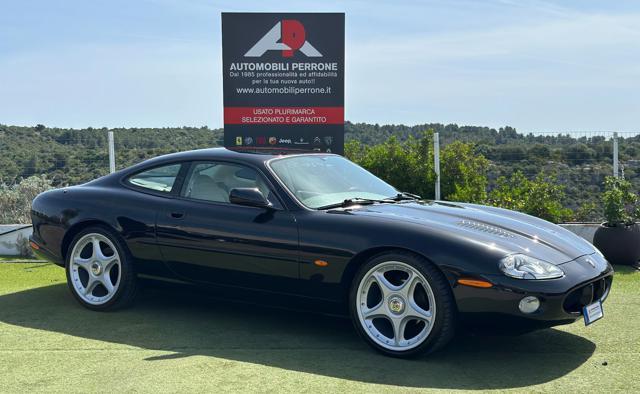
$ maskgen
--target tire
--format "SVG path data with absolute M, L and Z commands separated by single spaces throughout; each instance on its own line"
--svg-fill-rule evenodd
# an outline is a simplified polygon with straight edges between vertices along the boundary
M 451 289 L 443 274 L 431 263 L 421 256 L 402 251 L 394 251 L 377 254 L 360 267 L 353 280 L 349 294 L 349 303 L 350 315 L 356 330 L 365 341 L 376 350 L 388 356 L 404 358 L 431 353 L 440 349 L 448 343 L 455 333 L 456 307 Z M 383 291 L 379 282 L 386 287 Z
M 106 226 L 91 226 L 79 232 L 74 238 L 70 244 L 66 254 L 65 268 L 68 286 L 75 299 L 86 308 L 96 311 L 106 311 L 120 309 L 130 305 L 135 297 L 137 286 L 137 280 L 133 265 L 133 260 L 124 242 L 120 236 Z M 96 250 L 96 240 L 99 250 L 99 254 Z

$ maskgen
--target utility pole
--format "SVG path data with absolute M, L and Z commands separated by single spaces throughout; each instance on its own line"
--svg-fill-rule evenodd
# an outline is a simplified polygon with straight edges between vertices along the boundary
M 114 139 L 114 135 L 113 131 L 108 131 L 108 143 L 109 165 L 109 169 L 110 173 L 114 173 L 115 171 L 115 160 Z
M 440 160 L 439 137 L 439 133 L 434 133 L 434 169 L 436 174 L 435 193 L 435 199 L 439 201 L 441 197 L 440 186 Z
M 613 136 L 613 176 L 617 178 L 619 177 L 619 170 L 618 172 L 619 167 L 618 154 L 619 156 L 618 137 L 618 133 L 614 131 Z

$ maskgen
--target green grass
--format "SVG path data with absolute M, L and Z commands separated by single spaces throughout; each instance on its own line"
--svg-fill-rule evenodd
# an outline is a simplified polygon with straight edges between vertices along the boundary
M 605 304 L 605 319 L 587 327 L 581 322 L 555 329 L 544 330 L 520 336 L 460 335 L 445 350 L 429 357 L 412 360 L 391 359 L 374 353 L 358 338 L 347 320 L 317 315 L 289 312 L 186 295 L 177 297 L 175 291 L 145 287 L 133 308 L 113 313 L 98 313 L 85 310 L 73 300 L 66 287 L 63 269 L 49 264 L 7 264 L 0 264 L 0 392 L 48 391 L 53 392 L 118 392 L 122 391 L 169 392 L 259 391 L 264 392 L 373 392 L 425 390 L 492 389 L 503 391 L 582 392 L 640 391 L 638 368 L 640 364 L 640 273 L 619 266 L 611 296 Z
M 35 258 L 19 256 L 8 256 L 0 255 L 0 263 L 5 262 L 18 262 L 16 261 L 23 262 L 28 262 L 33 260 L 37 260 Z

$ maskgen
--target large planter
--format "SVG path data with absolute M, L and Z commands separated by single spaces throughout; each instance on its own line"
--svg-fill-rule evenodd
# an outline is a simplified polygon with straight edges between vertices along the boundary
M 593 243 L 603 254 L 608 261 L 613 264 L 632 265 L 636 265 L 640 259 L 640 227 L 637 223 L 632 225 L 619 224 L 618 226 L 608 227 L 603 224 L 595 231 Z

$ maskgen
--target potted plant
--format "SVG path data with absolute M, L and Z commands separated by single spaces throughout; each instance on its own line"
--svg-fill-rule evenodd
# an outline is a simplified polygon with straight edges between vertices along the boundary
M 608 176 L 605 180 L 605 190 L 602 196 L 603 207 L 606 220 L 596 231 L 594 237 L 594 244 L 603 254 L 608 261 L 613 264 L 637 265 L 640 258 L 640 227 L 636 222 L 640 212 L 637 195 L 631 191 L 631 183 L 625 179 Z

